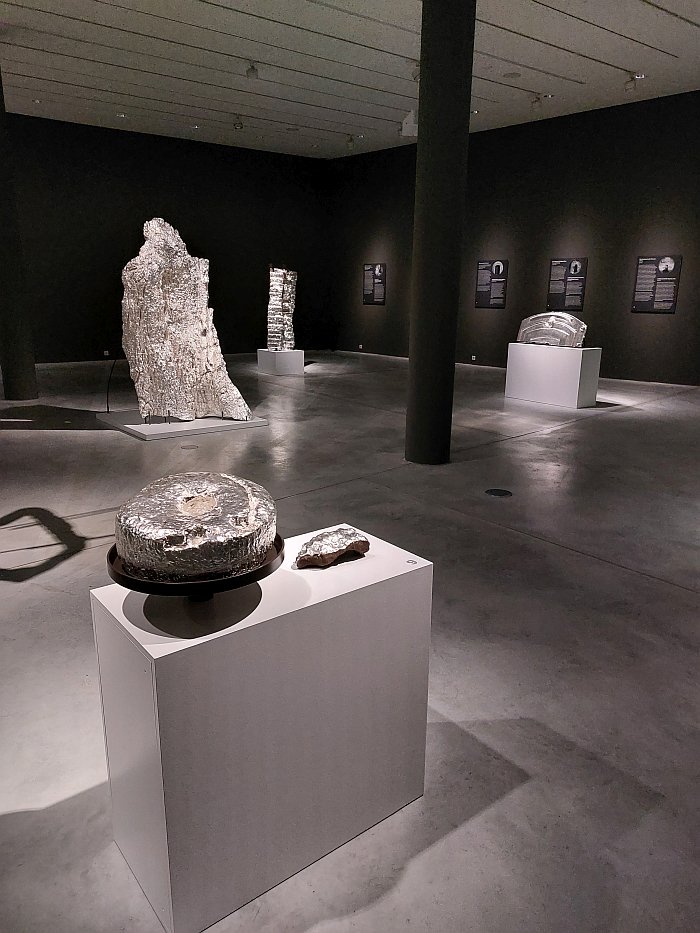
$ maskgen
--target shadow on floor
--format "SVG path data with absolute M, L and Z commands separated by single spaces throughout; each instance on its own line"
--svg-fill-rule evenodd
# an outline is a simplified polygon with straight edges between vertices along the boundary
M 0 518 L 0 527 L 6 526 L 23 518 L 35 519 L 34 524 L 39 525 L 55 538 L 57 543 L 63 545 L 64 550 L 37 564 L 10 568 L 0 568 L 0 581 L 20 583 L 33 578 L 51 569 L 84 549 L 88 540 L 75 533 L 69 522 L 46 509 L 37 507 L 29 507 L 16 510 Z M 13 551 L 26 551 L 27 558 L 31 559 L 32 553 L 51 545 L 40 544 L 21 546 Z
M 451 722 L 429 723 L 425 796 L 326 856 L 263 897 L 280 898 L 279 929 L 289 933 L 303 933 L 324 920 L 362 910 L 385 895 L 400 879 L 409 862 L 528 779 L 529 775 Z M 42 809 L 16 812 L 0 816 L 0 929 L 37 933 L 50 929 L 54 933 L 94 933 L 96 916 L 110 922 L 103 929 L 155 933 L 162 928 L 111 839 L 108 785 L 101 785 Z M 309 887 L 326 889 L 324 898 L 302 896 Z M 259 897 L 240 911 L 255 913 Z M 242 915 L 243 929 L 258 929 Z M 300 907 L 290 914 L 288 898 Z
M 29 406 L 18 406 L 11 408 L 0 409 L 0 430 L 109 430 L 108 426 L 97 421 L 95 411 L 38 404 Z

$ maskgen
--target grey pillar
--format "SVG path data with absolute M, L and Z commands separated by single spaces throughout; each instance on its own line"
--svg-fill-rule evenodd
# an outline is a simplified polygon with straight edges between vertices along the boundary
M 37 389 L 33 342 L 27 312 L 26 284 L 14 184 L 14 159 L 5 108 L 1 73 L 0 75 L 0 369 L 2 373 L 5 398 L 18 400 L 37 398 Z
M 456 334 L 461 274 L 461 234 L 464 215 L 476 0 L 423 0 L 421 40 L 419 128 L 417 151 L 409 351 L 409 372 L 405 459 L 419 463 L 433 464 L 449 462 L 453 400 Z

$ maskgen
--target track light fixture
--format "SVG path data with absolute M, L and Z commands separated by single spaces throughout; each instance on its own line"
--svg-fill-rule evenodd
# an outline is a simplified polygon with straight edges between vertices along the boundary
M 645 73 L 641 72 L 633 72 L 635 73 L 630 73 L 628 78 L 624 85 L 625 92 L 632 93 L 636 90 L 637 84 L 638 81 L 642 80 L 646 77 Z
M 532 112 L 537 112 L 541 111 L 542 107 L 542 97 L 539 95 L 537 95 L 531 100 L 530 105 Z
M 346 140 L 346 147 L 349 152 L 353 151 L 355 146 L 355 142 L 353 136 L 349 134 Z
M 258 79 L 259 75 L 258 70 L 254 62 L 250 62 L 249 66 L 246 71 L 246 77 L 249 79 L 254 80 Z
M 243 128 L 243 124 L 242 120 L 240 116 L 236 116 L 232 125 L 233 129 L 238 130 L 244 129 Z
M 412 79 L 416 82 L 420 82 L 420 66 L 419 62 L 415 62 L 411 72 Z

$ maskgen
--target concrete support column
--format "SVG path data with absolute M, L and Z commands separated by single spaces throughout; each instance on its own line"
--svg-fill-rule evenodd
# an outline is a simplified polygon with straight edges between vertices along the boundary
M 449 462 L 453 400 L 456 334 L 460 287 L 462 230 L 465 202 L 476 0 L 423 0 L 421 38 L 419 130 L 417 152 L 409 350 L 409 375 L 405 459 L 419 463 L 433 464 Z
M 16 201 L 14 177 L 14 159 L 5 108 L 1 73 L 0 76 L 0 369 L 2 373 L 5 398 L 18 400 L 38 398 L 33 343 L 27 312 L 26 284 Z

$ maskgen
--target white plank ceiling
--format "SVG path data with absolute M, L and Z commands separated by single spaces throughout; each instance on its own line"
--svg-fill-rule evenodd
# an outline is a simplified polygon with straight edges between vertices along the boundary
M 0 59 L 8 111 L 41 117 L 328 159 L 408 143 L 398 135 L 402 118 L 418 104 L 419 83 L 414 77 L 420 53 L 421 2 L 414 0 L 249 0 L 0 0 Z M 700 0 L 479 0 L 474 66 L 472 131 L 478 131 L 700 88 Z M 252 64 L 258 77 L 246 76 Z M 637 72 L 645 78 L 629 80 Z

